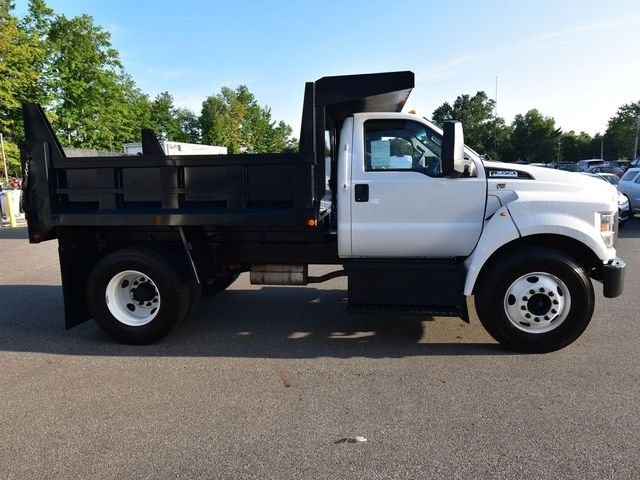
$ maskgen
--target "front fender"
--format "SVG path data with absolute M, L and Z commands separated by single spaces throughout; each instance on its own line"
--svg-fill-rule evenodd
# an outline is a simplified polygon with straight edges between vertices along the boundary
M 616 258 L 615 248 L 607 248 L 595 227 L 595 215 L 594 217 L 594 225 L 576 217 L 559 213 L 549 212 L 536 214 L 518 215 L 513 215 L 514 205 L 510 204 L 498 210 L 485 226 L 480 240 L 474 252 L 464 262 L 467 271 L 464 290 L 464 295 L 471 295 L 480 272 L 487 261 L 495 251 L 510 242 L 520 237 L 525 238 L 529 236 L 541 234 L 562 236 L 572 238 L 586 246 L 603 262 L 608 262 Z
M 597 228 L 595 212 L 590 222 L 580 217 L 556 211 L 546 211 L 534 213 L 524 205 L 515 202 L 508 205 L 509 210 L 516 225 L 522 237 L 539 234 L 555 234 L 573 238 L 588 247 L 601 261 L 609 261 L 616 257 L 615 248 L 607 248 Z
M 496 250 L 506 244 L 520 237 L 518 230 L 515 225 L 507 208 L 503 206 L 495 212 L 491 218 L 485 224 L 479 241 L 475 249 L 472 253 L 465 261 L 466 277 L 464 291 L 464 295 L 471 295 L 476 281 L 481 270 L 485 263 Z

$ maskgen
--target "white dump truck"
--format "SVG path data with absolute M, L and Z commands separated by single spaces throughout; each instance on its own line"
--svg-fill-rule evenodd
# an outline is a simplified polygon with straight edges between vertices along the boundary
M 626 264 L 616 255 L 618 197 L 615 188 L 606 182 L 569 172 L 486 161 L 463 143 L 462 124 L 446 121 L 443 130 L 425 118 L 401 112 L 414 83 L 413 72 L 326 77 L 306 84 L 299 153 L 234 155 L 169 155 L 150 131 L 143 131 L 142 156 L 67 159 L 40 106 L 24 104 L 26 140 L 21 151 L 25 174 L 25 206 L 31 243 L 58 238 L 67 328 L 92 318 L 111 336 L 128 343 L 147 343 L 159 340 L 173 329 L 196 304 L 200 294 L 215 294 L 230 285 L 241 272 L 249 272 L 253 284 L 309 285 L 340 276 L 348 277 L 348 310 L 366 315 L 400 313 L 469 318 L 468 301 L 473 300 L 480 320 L 489 333 L 508 349 L 541 353 L 562 348 L 578 338 L 591 320 L 595 302 L 593 280 L 602 284 L 605 298 L 622 294 Z M 317 277 L 309 276 L 309 264 L 336 265 L 336 271 Z

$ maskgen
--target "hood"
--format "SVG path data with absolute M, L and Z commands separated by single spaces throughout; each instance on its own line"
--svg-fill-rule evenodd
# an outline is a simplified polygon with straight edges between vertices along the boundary
M 589 191 L 596 195 L 602 194 L 610 198 L 616 197 L 616 187 L 606 181 L 576 172 L 570 172 L 550 168 L 498 162 L 486 161 L 482 163 L 487 171 L 512 171 L 525 173 L 528 177 L 521 175 L 517 178 L 505 176 L 495 176 L 487 175 L 488 181 L 496 183 L 510 181 L 514 190 L 529 190 L 533 187 L 538 191 L 572 192 Z M 527 184 L 530 182 L 534 183 L 536 187 Z
M 606 181 L 576 172 L 569 172 L 543 167 L 487 161 L 483 163 L 487 173 L 488 189 L 488 194 L 498 196 L 503 204 L 516 199 L 540 206 L 545 203 L 547 208 L 556 210 L 561 203 L 560 210 L 569 206 L 583 206 L 585 210 L 598 211 L 617 211 L 617 188 Z

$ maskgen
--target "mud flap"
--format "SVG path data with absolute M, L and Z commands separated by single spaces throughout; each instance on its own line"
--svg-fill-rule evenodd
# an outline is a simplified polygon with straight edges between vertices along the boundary
M 66 227 L 58 227 L 59 253 L 63 291 L 65 318 L 65 328 L 69 329 L 92 318 L 86 301 L 86 288 L 91 271 L 99 259 L 99 254 L 94 229 Z

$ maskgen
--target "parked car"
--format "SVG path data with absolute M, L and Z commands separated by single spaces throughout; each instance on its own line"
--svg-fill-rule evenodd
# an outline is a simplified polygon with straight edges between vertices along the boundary
M 595 175 L 597 175 L 608 181 L 608 182 L 617 187 L 619 183 L 620 179 L 617 175 L 609 173 L 598 173 Z
M 640 168 L 635 168 L 630 168 L 621 179 L 618 185 L 619 191 L 625 195 L 629 200 L 631 214 L 640 212 Z
M 622 167 L 610 165 L 606 165 L 596 166 L 589 168 L 588 172 L 598 174 L 603 173 L 612 174 L 621 177 L 624 175 L 625 171 Z
M 616 160 L 612 161 L 609 161 L 610 165 L 617 166 L 623 168 L 625 171 L 629 169 L 631 165 L 630 166 L 631 162 L 630 160 Z
M 559 170 L 574 172 L 582 172 L 583 170 L 576 164 L 559 164 L 556 168 Z
M 577 166 L 583 171 L 587 171 L 592 167 L 607 164 L 607 162 L 602 159 L 590 159 L 586 160 L 581 160 L 577 162 Z
M 619 228 L 623 228 L 630 215 L 630 208 L 629 199 L 622 193 L 618 190 L 617 192 L 618 196 L 618 215 L 619 213 L 618 222 Z M 588 172 L 580 172 L 581 174 L 602 180 L 611 183 L 615 185 L 610 179 L 611 178 L 607 178 L 602 174 L 596 174 Z M 619 180 L 617 176 L 609 174 L 608 176 Z

